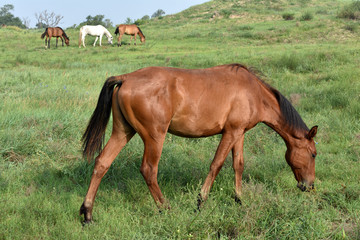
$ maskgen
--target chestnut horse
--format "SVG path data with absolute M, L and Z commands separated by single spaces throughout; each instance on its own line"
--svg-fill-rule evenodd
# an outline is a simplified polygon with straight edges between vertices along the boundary
M 58 43 L 58 40 L 59 36 L 62 42 L 62 46 L 64 46 L 64 42 L 63 39 L 64 39 L 67 46 L 69 46 L 69 37 L 68 37 L 63 29 L 59 27 L 47 27 L 45 31 L 41 36 L 41 40 L 42 39 L 46 36 L 45 42 L 45 46 L 46 48 L 50 48 L 50 43 L 51 37 L 56 37 L 56 48 Z
M 90 161 L 96 152 L 101 152 L 95 161 L 95 165 L 88 191 L 80 210 L 80 214 L 84 214 L 86 223 L 92 221 L 92 211 L 95 198 L 101 180 L 122 148 L 128 143 L 135 133 L 139 134 L 144 143 L 144 154 L 140 170 L 155 202 L 160 207 L 167 207 L 157 181 L 158 165 L 165 138 L 167 132 L 180 136 L 194 138 L 211 136 L 217 134 L 222 134 L 221 140 L 210 167 L 210 171 L 201 189 L 198 199 L 198 208 L 207 199 L 212 185 L 223 164 L 228 153 L 232 150 L 233 167 L 235 174 L 235 199 L 239 204 L 242 191 L 242 175 L 244 167 L 243 152 L 244 134 L 259 123 L 263 122 L 279 134 L 285 141 L 287 148 L 285 157 L 293 172 L 299 188 L 304 191 L 312 189 L 315 178 L 315 163 L 316 151 L 314 139 L 317 132 L 317 125 L 309 130 L 294 107 L 290 103 L 281 93 L 264 82 L 245 66 L 238 64 L 230 64 L 204 69 L 182 69 L 163 67 L 152 67 L 144 68 L 128 74 L 108 78 L 105 82 L 100 94 L 97 105 L 83 136 L 83 153 Z M 113 127 L 111 136 L 103 150 L 102 147 L 105 131 L 111 112 L 113 116 Z
M 133 38 L 134 35 L 134 45 L 136 45 L 136 36 L 138 35 L 140 36 L 140 40 L 141 42 L 145 42 L 145 37 L 141 30 L 138 26 L 134 24 L 130 25 L 120 24 L 116 29 L 114 34 L 116 35 L 119 34 L 118 41 L 118 46 L 121 46 L 121 39 L 123 35 L 123 34 L 130 35 L 131 35 L 131 41 Z

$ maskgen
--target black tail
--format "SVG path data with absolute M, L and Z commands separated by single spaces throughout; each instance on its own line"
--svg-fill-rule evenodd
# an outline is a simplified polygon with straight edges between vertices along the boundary
M 41 36 L 41 40 L 42 39 L 46 36 L 48 29 L 47 27 L 45 31 Z
M 92 115 L 88 125 L 85 132 L 82 137 L 83 145 L 83 156 L 90 161 L 93 157 L 96 152 L 100 152 L 102 150 L 105 134 L 106 127 L 110 118 L 112 102 L 112 96 L 114 89 L 115 84 L 120 87 L 123 82 L 116 77 L 111 77 L 106 80 L 100 93 L 97 105 Z
M 114 34 L 116 35 L 119 34 L 119 28 L 117 26 Z

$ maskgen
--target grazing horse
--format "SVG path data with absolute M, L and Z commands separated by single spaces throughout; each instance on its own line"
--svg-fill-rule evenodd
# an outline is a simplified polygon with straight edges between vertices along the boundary
M 65 39 L 65 42 L 68 47 L 69 45 L 69 37 L 68 37 L 63 29 L 59 27 L 48 27 L 42 35 L 41 34 L 41 39 L 44 39 L 45 35 L 46 37 L 45 42 L 45 46 L 46 48 L 50 48 L 50 43 L 51 37 L 56 37 L 56 48 L 58 44 L 58 42 L 59 36 L 62 42 L 62 46 L 64 46 L 64 42 L 63 39 Z
M 145 37 L 141 30 L 138 26 L 134 24 L 130 25 L 120 24 L 116 29 L 114 34 L 116 35 L 119 34 L 118 41 L 118 46 L 121 46 L 121 39 L 123 35 L 123 34 L 130 35 L 131 35 L 131 42 L 133 38 L 134 35 L 134 45 L 136 45 L 136 36 L 138 35 L 140 36 L 140 40 L 141 42 L 145 42 Z
M 212 185 L 223 164 L 228 153 L 232 151 L 233 167 L 235 174 L 235 199 L 239 204 L 242 191 L 242 175 L 244 167 L 243 154 L 244 134 L 259 123 L 263 122 L 279 134 L 285 142 L 287 147 L 285 157 L 293 172 L 299 188 L 303 191 L 312 189 L 315 178 L 315 158 L 317 153 L 313 139 L 317 132 L 317 125 L 309 129 L 293 106 L 281 93 L 264 82 L 245 66 L 238 64 L 230 64 L 204 69 L 182 69 L 163 67 L 152 67 L 144 68 L 128 74 L 108 78 L 103 85 L 97 104 L 83 137 L 83 155 L 91 160 L 96 152 L 101 152 L 95 161 L 94 169 L 88 191 L 79 212 L 85 215 L 84 223 L 92 221 L 92 211 L 95 198 L 101 180 L 122 148 L 128 143 L 135 133 L 139 134 L 144 143 L 144 154 L 140 170 L 155 202 L 160 207 L 167 207 L 157 181 L 158 165 L 167 131 L 178 136 L 195 138 L 223 134 L 210 167 L 210 171 L 202 187 L 198 197 L 198 209 L 208 197 Z M 102 149 L 105 131 L 111 112 L 113 116 L 113 127 L 111 136 L 104 148 Z
M 99 43 L 99 46 L 101 46 L 102 38 L 103 35 L 105 34 L 108 39 L 108 43 L 111 44 L 113 44 L 112 40 L 113 38 L 109 31 L 104 27 L 101 25 L 94 26 L 88 25 L 86 25 L 80 28 L 79 39 L 79 48 L 81 48 L 81 42 L 84 47 L 85 47 L 85 36 L 87 35 L 96 36 L 96 38 L 93 44 L 94 48 L 95 46 L 97 41 L 100 37 Z

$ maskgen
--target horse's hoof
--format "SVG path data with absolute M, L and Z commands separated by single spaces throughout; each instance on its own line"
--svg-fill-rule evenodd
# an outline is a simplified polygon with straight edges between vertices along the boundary
M 200 211 L 201 209 L 201 207 L 204 201 L 203 198 L 202 198 L 200 193 L 199 192 L 197 199 L 197 211 Z
M 84 221 L 82 221 L 82 225 L 85 226 L 83 225 L 88 224 L 92 222 L 91 211 L 89 213 L 89 211 L 84 205 L 84 203 L 83 203 L 80 208 L 79 215 L 81 215 L 79 216 L 84 215 Z
M 235 202 L 239 204 L 240 205 L 242 205 L 242 203 L 241 199 L 237 196 L 235 196 Z

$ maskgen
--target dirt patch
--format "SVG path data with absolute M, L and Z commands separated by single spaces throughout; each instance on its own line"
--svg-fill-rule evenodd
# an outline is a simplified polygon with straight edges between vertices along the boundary
M 24 162 L 25 158 L 26 157 L 22 155 L 15 152 L 16 151 L 11 150 L 6 152 L 3 155 L 3 156 L 7 161 L 15 163 L 20 163 Z
M 290 95 L 290 101 L 293 105 L 297 105 L 299 104 L 302 97 L 300 94 L 298 94 L 294 93 Z

